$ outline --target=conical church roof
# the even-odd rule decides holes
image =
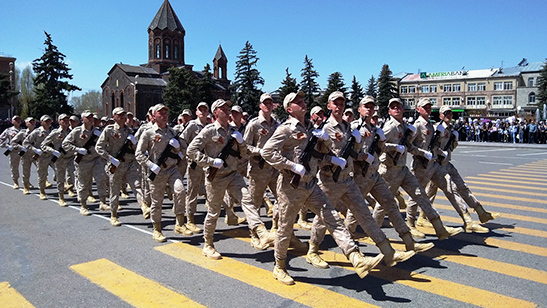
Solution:
[[[167,29],[171,31],[179,31],[184,34],[185,30],[177,16],[168,0],[165,0],[157,13],[151,23],[148,29],[150,31],[157,29],[163,30]]]
[[[217,50],[216,54],[213,60],[220,60],[222,59],[227,61],[227,58],[223,51],[223,50],[220,44]]]

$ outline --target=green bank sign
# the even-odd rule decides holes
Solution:
[[[442,72],[431,73],[423,72],[420,73],[420,78],[433,78],[446,77],[459,76],[463,76],[467,75],[468,71],[463,71],[462,69],[462,71]]]

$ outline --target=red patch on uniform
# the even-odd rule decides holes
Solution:
[[[262,136],[266,136],[268,133],[268,131],[264,128],[263,127],[260,131],[260,133]]]
[[[398,134],[398,138],[401,139],[403,135],[400,131]]]
[[[156,134],[154,138],[154,141],[157,142],[161,141],[161,135],[157,134]]]
[[[121,135],[119,133],[115,133],[113,137],[116,139],[120,139],[121,137]]]
[[[450,135],[449,132],[445,132],[444,137],[445,138],[449,138]]]
[[[296,135],[296,139],[298,140],[302,140],[307,138],[307,135],[306,134],[302,132],[298,132]]]
[[[426,135],[430,135],[431,133],[431,131],[430,130],[426,130]]]
[[[63,135],[60,133],[57,138],[59,139],[57,140],[63,140]]]
[[[340,142],[341,140],[342,142],[342,135],[338,132],[336,132],[335,136],[336,140]]]
[[[12,139],[17,133],[15,132],[11,135]]]
[[[45,133],[41,133],[40,137],[43,138],[47,137],[46,136]]]
[[[371,135],[371,133],[367,131],[365,131],[364,134],[361,135],[364,136],[366,138],[370,137]]]
[[[87,136],[84,132],[81,136],[81,139],[87,139]]]
[[[224,144],[224,140],[222,136],[219,136],[218,139],[218,143],[220,144]]]

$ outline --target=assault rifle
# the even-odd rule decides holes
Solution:
[[[238,158],[241,159],[241,156],[239,150],[233,150],[232,148],[235,142],[237,142],[234,137],[230,136],[230,137],[227,143],[221,151],[217,156],[217,158],[222,159],[224,168],[228,166],[226,162],[226,160],[230,155]],[[219,168],[212,167],[212,166],[208,168],[208,177],[207,175],[208,180],[213,181],[219,169]],[[237,131],[241,132],[245,130],[245,125],[241,125],[239,129]]]
[[[127,138],[122,146],[115,156],[114,156],[118,161],[123,162],[125,161],[124,157],[126,153],[133,154],[136,152],[130,148],[132,142],[131,140]],[[111,173],[115,172],[117,167],[114,164],[110,163],[110,167],[109,169]]]
[[[455,134],[451,133],[450,137],[445,146],[443,149],[443,151],[447,152],[448,154],[449,155],[453,146],[453,144],[455,141]],[[447,157],[441,156],[438,157],[438,162],[441,163]]]
[[[371,155],[378,154],[380,154],[379,144],[380,138],[379,134],[375,132],[378,130],[374,127],[373,132],[375,134],[373,142],[371,144],[368,149],[368,153]],[[363,177],[367,174],[370,164],[369,163],[365,161],[363,166],[361,170]]]
[[[13,146],[11,150],[10,150],[8,145],[8,148],[3,154],[6,156],[7,156],[12,152],[13,148]],[[15,144],[21,145],[22,142],[18,142]]]
[[[304,150],[301,154],[299,160],[300,164],[301,164],[305,167],[306,171],[310,171],[311,168],[309,164],[310,159],[313,157],[321,159],[324,157],[324,154],[318,152],[315,149],[318,139],[314,134],[310,134],[307,145]],[[301,177],[299,174],[294,174],[290,182],[290,183],[293,188],[298,188]],[[326,123],[327,120],[330,116],[332,110],[328,110],[325,115],[325,119],[316,129],[322,129]]]
[[[161,167],[161,166],[166,167],[166,162],[168,158],[173,158],[179,160],[181,159],[180,156],[172,152],[173,147],[169,142],[159,157],[157,163],[157,165]],[[156,175],[154,172],[150,172],[149,178],[152,182],[155,179]],[[172,138],[177,139],[178,139],[182,132],[182,131],[178,133]]]
[[[407,144],[408,138],[411,135],[412,131],[411,129],[407,127],[405,130],[403,135],[398,144],[398,145],[402,145],[404,146]],[[401,155],[401,153],[397,152],[394,157],[393,160],[395,167]]]
[[[92,134],[88,140],[84,145],[83,147],[87,152],[88,155],[90,152],[90,148],[95,145],[97,140],[101,133],[99,130],[94,128]],[[77,154],[75,160],[76,163],[79,163],[83,157],[85,155],[78,153]]]
[[[340,153],[339,157],[344,158],[346,161],[350,156],[355,159],[357,158],[358,153],[353,149],[356,141],[355,136],[351,135],[348,140],[346,144]],[[338,182],[339,177],[342,169],[340,166],[336,166],[336,167],[333,173],[333,178],[334,182]],[[367,117],[365,116],[362,120],[361,124],[355,129],[359,131],[366,122]]]
[[[428,146],[428,151],[432,154],[434,150],[438,144],[439,140],[439,139],[441,136],[441,131],[437,130],[436,130]],[[429,161],[428,162],[426,158],[423,163],[423,167],[426,168],[427,168]]]
[[[58,157],[54,155],[52,155],[51,160],[52,163],[55,163],[57,161]],[[66,154],[66,152],[63,148],[61,144],[58,151],[62,154]],[[54,148],[53,142],[48,145],[52,148]]]

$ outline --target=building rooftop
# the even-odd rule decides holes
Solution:
[[[163,30],[167,29],[171,31],[178,31],[184,34],[185,30],[173,9],[168,0],[165,0],[157,13],[151,23],[148,29],[150,31],[157,29]]]

